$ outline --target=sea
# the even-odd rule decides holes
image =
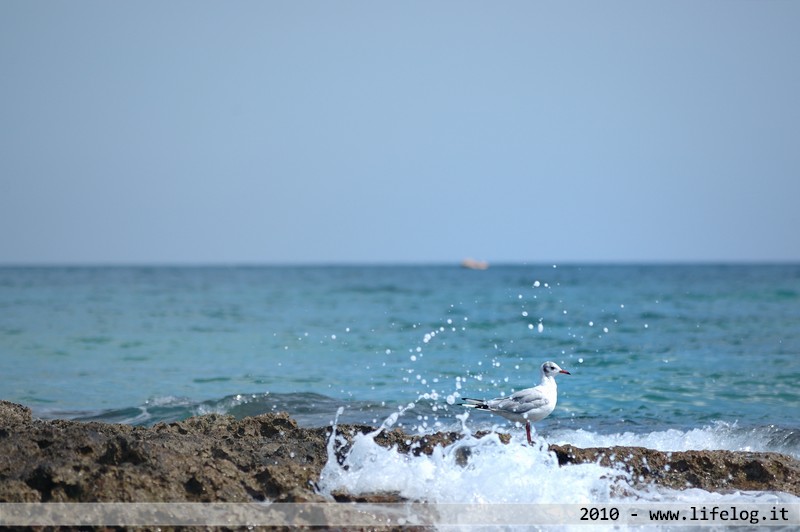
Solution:
[[[800,459],[800,264],[695,264],[637,265],[520,264],[494,265],[482,271],[447,265],[1,267],[0,277],[0,398],[29,406],[38,418],[152,425],[212,413],[242,417],[285,410],[306,428],[353,422],[423,434],[444,430],[509,432],[513,443],[502,445],[497,438],[467,439],[473,459],[469,468],[459,464],[454,447],[432,456],[400,457],[365,438],[352,448],[349,464],[329,463],[318,486],[325,494],[341,488],[355,492],[392,491],[416,500],[436,502],[541,503],[600,503],[609,501],[799,503],[800,499],[785,493],[732,491],[720,494],[694,489],[637,488],[624,471],[593,464],[559,468],[546,444],[570,444],[581,447],[640,446],[667,451],[706,449],[780,452]],[[535,424],[537,446],[526,446],[524,428],[493,415],[460,407],[461,397],[488,398],[503,396],[538,383],[540,364],[550,359],[571,373],[558,376],[558,405],[550,417]]]

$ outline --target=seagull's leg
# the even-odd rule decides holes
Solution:
[[[527,440],[529,445],[533,445],[532,437],[531,436],[531,429],[530,422],[526,420],[526,428]]]

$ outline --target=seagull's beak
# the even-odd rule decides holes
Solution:
[[[565,370],[562,369],[558,372],[560,373],[567,374],[567,375],[571,375],[571,373]]]

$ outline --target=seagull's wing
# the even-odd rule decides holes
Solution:
[[[534,387],[516,392],[509,397],[494,399],[486,402],[489,409],[494,410],[506,411],[523,414],[532,410],[537,410],[545,407],[550,404],[550,400],[545,395],[539,388]]]

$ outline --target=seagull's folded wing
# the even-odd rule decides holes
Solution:
[[[526,389],[517,392],[506,398],[501,398],[490,401],[488,405],[491,410],[501,410],[523,414],[532,410],[536,410],[547,406],[550,402],[548,398],[539,390],[535,389]]]

